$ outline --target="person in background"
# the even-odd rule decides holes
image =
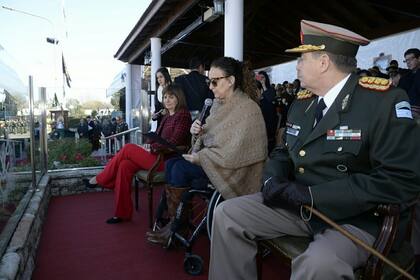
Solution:
[[[117,128],[117,124],[116,119],[117,118],[113,117],[111,119],[111,135],[116,134]]]
[[[93,128],[91,131],[91,138],[92,150],[93,152],[99,150],[101,147],[100,141],[101,137],[102,129],[101,123],[99,122],[98,118],[94,118],[92,122],[93,122]]]
[[[248,67],[241,62],[229,57],[221,57],[212,62],[209,74],[210,88],[214,93],[215,99],[205,124],[196,119],[190,131],[193,135],[193,146],[191,154],[186,155],[182,158],[175,158],[167,161],[165,173],[167,185],[165,189],[170,222],[158,231],[148,232],[147,237],[148,241],[166,246],[172,232],[182,231],[181,227],[188,218],[188,208],[184,207],[179,219],[175,220],[175,215],[183,194],[187,192],[198,179],[207,183],[209,179],[214,187],[220,192],[224,199],[229,199],[234,197],[257,192],[260,188],[262,167],[267,155],[267,141],[264,120],[258,104],[257,91],[255,87],[255,77]]]
[[[104,117],[106,116],[102,117],[102,122],[101,126],[102,128],[101,132],[103,137],[108,137],[112,135],[112,125],[111,120],[108,116]],[[105,148],[107,152],[108,153],[112,153],[113,149],[112,148],[112,139],[109,139],[109,138],[105,140]],[[111,149],[109,144],[110,142],[108,141],[111,141]]]
[[[301,92],[301,83],[299,79],[295,79],[293,82],[294,94],[295,96],[300,90]]]
[[[388,76],[390,73],[388,72],[399,71],[397,72],[401,75],[399,76],[405,76],[403,75],[410,73],[408,72],[412,72],[408,69],[404,68],[400,68],[397,60],[391,60],[389,63],[388,67],[386,69]]]
[[[128,125],[125,121],[122,116],[117,116],[116,119],[116,134],[118,134],[128,130]],[[119,141],[121,147],[126,143],[127,143],[130,141],[129,134],[128,132],[127,134],[121,135],[116,136],[118,141]],[[124,142],[123,144],[123,140],[124,138]]]
[[[174,83],[180,85],[183,90],[185,94],[188,108],[192,114],[193,120],[197,116],[200,110],[202,109],[205,99],[209,98],[213,99],[214,97],[213,93],[209,90],[207,81],[208,81],[207,77],[204,75],[205,71],[204,63],[198,58],[194,57],[190,60],[189,64],[191,71],[189,74],[179,76],[175,78]]]
[[[86,187],[91,188],[99,185],[105,188],[114,190],[115,194],[115,209],[114,216],[106,221],[109,225],[119,223],[125,220],[130,220],[132,216],[133,208],[131,196],[131,185],[134,174],[139,170],[145,170],[150,169],[157,158],[157,152],[166,147],[156,142],[150,142],[151,151],[148,151],[137,145],[133,144],[126,144],[111,160],[105,167],[103,171],[89,180],[84,180]],[[191,125],[191,117],[186,107],[186,103],[184,95],[181,88],[175,85],[168,85],[163,92],[163,103],[164,107],[168,112],[162,119],[161,123],[156,133],[170,143],[177,146],[188,145],[190,142],[190,136],[189,129]],[[160,172],[165,168],[163,163],[156,169]]]
[[[92,143],[92,139],[93,131],[95,125],[93,120],[92,120],[91,116],[87,116],[86,119],[88,129],[87,136],[90,142]]]
[[[57,118],[57,123],[56,127],[59,137],[59,139],[63,139],[65,135],[65,133],[64,120],[62,116],[61,116]]]
[[[309,248],[291,261],[291,279],[319,280],[354,279],[353,270],[364,265],[369,256],[368,252],[312,214],[311,208],[315,208],[369,245],[373,244],[379,232],[382,218],[374,214],[379,204],[394,204],[405,205],[412,202],[420,192],[420,159],[418,152],[419,127],[412,118],[407,95],[400,89],[391,87],[388,80],[380,78],[370,80],[353,74],[357,64],[356,56],[359,46],[368,44],[369,40],[355,33],[340,27],[311,21],[301,20],[302,45],[287,51],[301,53],[296,66],[297,75],[307,92],[299,95],[289,110],[285,144],[276,147],[267,163],[263,177],[262,192],[224,201],[215,210],[212,229],[209,280],[230,279],[257,279],[256,257],[258,240],[270,239],[286,235],[312,238]],[[402,206],[395,246],[405,238],[410,209]],[[345,134],[350,133],[351,137],[342,136],[343,129]]]
[[[399,87],[405,90],[410,98],[410,102],[411,108],[413,112],[413,116],[418,120],[420,117],[420,50],[417,48],[412,48],[407,50],[404,54],[405,62],[410,72],[405,75],[400,79],[399,83]]]
[[[378,77],[382,78],[387,79],[389,78],[387,74],[382,73],[379,67],[375,65],[368,69],[371,74],[372,77]]]
[[[257,79],[261,84],[263,89],[260,100],[260,105],[261,109],[264,119],[266,128],[268,143],[268,153],[270,153],[274,147],[276,142],[276,134],[278,123],[278,117],[275,105],[273,102],[275,102],[276,94],[275,90],[271,87],[270,82],[268,75],[265,71],[259,71],[258,74]]]
[[[388,74],[392,83],[392,84],[394,87],[398,87],[400,79],[401,79],[401,75],[399,69],[400,68],[390,68],[388,72]]]
[[[77,130],[78,133],[80,138],[88,138],[88,126],[86,120],[83,118],[81,118]]]
[[[407,50],[404,54],[405,62],[410,72],[403,76],[400,80],[398,86],[406,91],[409,97],[410,101],[411,109],[414,117],[420,126],[420,50],[417,48],[412,48]],[[414,248],[415,253],[417,257],[416,271],[416,275],[420,276],[420,202],[418,202],[416,206],[415,213],[416,218],[414,223],[412,235],[412,244]]]
[[[108,136],[112,135],[112,128],[111,119],[110,121],[109,117],[103,117],[102,120],[102,133],[104,137],[108,137]]]
[[[370,71],[365,69],[360,69],[355,73],[360,77],[371,77],[372,75]]]
[[[164,88],[169,85],[173,83],[172,82],[169,72],[167,68],[161,67],[163,68],[159,68],[156,72],[156,86],[157,90],[155,95],[154,98],[154,111],[151,119],[157,123],[152,123],[152,131],[155,131],[159,124],[162,117],[162,113],[164,108],[162,103],[163,101],[163,95],[162,93]]]

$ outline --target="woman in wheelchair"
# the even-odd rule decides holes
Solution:
[[[133,208],[131,197],[131,188],[132,178],[137,171],[150,169],[157,157],[156,152],[165,148],[160,143],[150,142],[150,152],[144,148],[134,144],[126,144],[111,160],[105,167],[103,171],[89,180],[84,181],[87,187],[95,187],[98,185],[105,188],[114,189],[115,193],[115,211],[114,216],[106,221],[109,225],[121,222],[124,220],[130,220],[132,216]],[[185,97],[181,88],[176,85],[168,85],[163,91],[163,102],[166,113],[163,117],[156,133],[170,143],[179,146],[188,146],[190,142],[190,136],[189,129],[191,125],[191,117],[186,105]],[[158,170],[164,170],[164,164],[162,163]]]
[[[161,244],[167,246],[173,231],[186,232],[179,224],[185,224],[188,219],[189,211],[176,211],[184,193],[191,188],[192,182],[198,179],[208,179],[221,194],[226,199],[257,192],[260,188],[262,168],[267,155],[267,141],[264,120],[258,104],[258,98],[256,94],[254,74],[243,63],[228,57],[222,57],[212,62],[209,74],[210,88],[214,92],[215,99],[208,118],[202,123],[197,119],[193,124],[190,131],[193,135],[193,146],[192,153],[183,155],[183,158],[174,158],[166,162],[165,172],[167,185],[165,191],[168,214],[170,222],[156,231],[148,232],[148,241]],[[190,207],[182,207],[186,210]]]

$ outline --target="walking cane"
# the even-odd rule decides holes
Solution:
[[[387,264],[397,271],[405,277],[411,280],[417,280],[411,275],[402,269],[393,262],[384,256],[379,252],[359,239],[336,223],[323,214],[317,210],[307,205],[303,205],[303,207],[317,216],[322,220],[328,224],[348,238],[352,241],[366,250],[370,253],[377,257],[385,263]]]

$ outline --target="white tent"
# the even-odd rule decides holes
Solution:
[[[5,90],[14,96],[17,95],[24,96],[28,96],[28,89],[22,81],[16,71],[9,65],[11,64],[6,62],[11,59],[7,55],[3,47],[0,44],[0,88]]]
[[[106,90],[106,97],[111,97],[113,94],[126,87],[126,75],[127,77],[126,67],[124,67],[124,69],[119,73],[115,76],[112,82],[108,88]]]

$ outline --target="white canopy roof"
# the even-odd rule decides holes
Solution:
[[[4,89],[12,95],[28,96],[28,89],[27,87],[20,78],[16,71],[7,63],[8,57],[6,56],[4,48],[0,44],[0,89]]]

